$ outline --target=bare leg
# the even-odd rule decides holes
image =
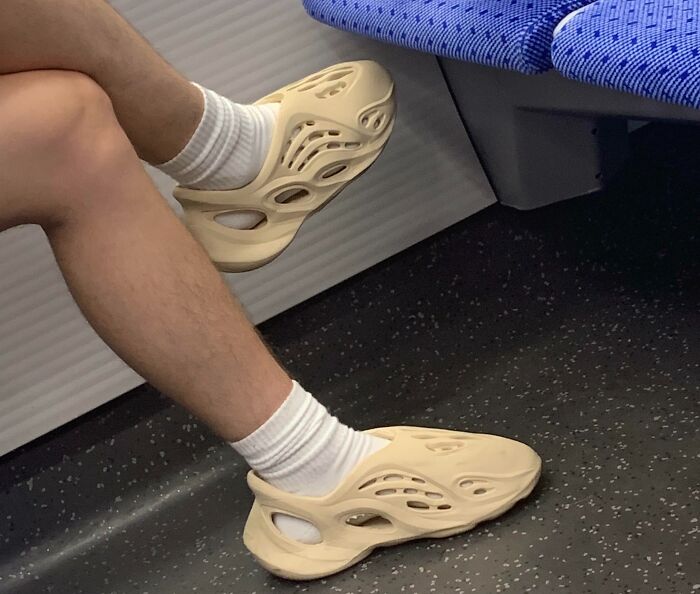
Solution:
[[[42,69],[60,69],[81,72],[93,78],[110,97],[119,121],[141,158],[155,164],[167,161],[173,157],[185,146],[200,120],[203,107],[201,94],[157,54],[143,38],[103,0],[3,0],[0,6],[0,75]]]
[[[281,405],[291,388],[291,380],[268,351],[202,250],[181,224],[153,186],[116,119],[108,97],[90,78],[74,73],[52,71],[0,76],[0,230],[24,223],[40,223],[47,234],[72,293],[93,327],[126,362],[160,389],[190,409],[227,440],[238,440],[255,430]]]

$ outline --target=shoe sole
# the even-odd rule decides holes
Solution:
[[[263,560],[253,555],[259,564],[271,573],[280,577],[293,581],[306,581],[319,579],[340,573],[360,562],[372,554],[377,549],[386,548],[409,542],[428,539],[444,539],[471,531],[481,524],[501,516],[530,495],[541,477],[541,467],[530,483],[522,493],[487,516],[471,523],[446,530],[437,531],[422,535],[418,538],[401,539],[384,543],[378,546],[369,548],[336,569],[330,571],[311,574],[303,574],[281,570],[268,564]]]

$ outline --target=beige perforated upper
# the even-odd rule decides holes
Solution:
[[[174,195],[184,208],[186,224],[221,270],[232,272],[249,270],[265,264],[281,253],[291,242],[306,218],[321,208],[374,162],[384,147],[391,133],[395,115],[394,88],[390,75],[379,65],[369,60],[335,65],[287,86],[261,99],[258,103],[280,103],[278,120],[267,159],[258,177],[247,186],[236,190],[210,191],[175,188]],[[221,216],[240,211],[255,211],[265,218],[253,229],[240,230],[228,227],[218,220]]]
[[[366,460],[333,492],[324,497],[304,497],[285,493],[269,485],[251,472],[247,478],[256,498],[244,532],[244,543],[264,566],[275,574],[294,579],[311,579],[335,573],[361,560],[375,548],[423,537],[445,537],[471,529],[478,523],[501,514],[531,492],[539,476],[542,461],[530,447],[512,440],[495,436],[410,427],[391,427],[371,432],[392,442]],[[277,512],[310,521],[320,532],[323,541],[318,544],[305,544],[289,539],[274,526],[273,517]]]

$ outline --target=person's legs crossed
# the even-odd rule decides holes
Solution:
[[[154,51],[144,39],[104,0],[4,0],[0,9],[0,75],[34,70],[57,69],[81,72],[96,81],[110,97],[120,123],[142,158],[152,163],[163,163],[175,156],[185,145],[193,133],[201,117],[203,104],[201,93]]]
[[[243,106],[213,91],[191,84],[159,55],[137,31],[104,0],[5,0],[0,8],[0,75],[42,69],[59,69],[80,72],[94,79],[111,98],[118,120],[140,157],[163,170],[187,190],[188,205],[208,203],[210,190],[231,192],[216,195],[215,202],[223,207],[211,227],[197,220],[197,213],[184,219],[221,269],[236,271],[254,268],[279,255],[297,233],[293,225],[272,215],[287,207],[265,203],[271,192],[283,197],[289,171],[279,166],[280,156],[294,172],[315,180],[306,189],[311,196],[297,213],[295,225],[300,224],[375,160],[389,137],[394,112],[391,79],[366,66],[315,76],[315,86],[338,95],[324,101],[326,112],[309,128],[306,109],[318,109],[307,102],[317,100],[318,89],[292,92],[286,101],[280,93],[271,101]],[[360,96],[372,118],[372,130],[361,120],[354,121]],[[338,75],[349,76],[348,92],[338,93]],[[344,129],[343,138],[324,138],[339,131]],[[302,196],[286,196],[283,201],[302,200]],[[252,231],[243,237],[234,230]],[[287,148],[296,134],[296,144]],[[330,180],[329,171],[338,176]]]
[[[189,235],[152,184],[113,116],[109,100],[96,84],[79,74],[60,72],[41,72],[0,77],[0,144],[3,148],[0,170],[0,229],[16,223],[42,223],[74,296],[93,326],[122,358],[155,385],[190,408],[228,441],[239,439],[256,429],[279,405],[291,388],[291,380],[272,358],[202,250]],[[245,407],[230,405],[240,395]]]
[[[362,459],[381,446],[381,441],[341,425],[316,401],[293,382],[273,358],[205,254],[155,189],[114,115],[108,96],[89,78],[77,73],[47,71],[0,76],[0,231],[24,223],[39,223],[46,233],[72,293],[91,324],[118,355],[155,386],[181,403],[237,448],[264,478],[284,489],[299,492],[330,490]],[[282,527],[297,538],[308,538],[308,525],[289,521]]]
[[[205,189],[230,189],[245,185],[255,177],[263,165],[276,121],[276,105],[256,106],[240,105],[207,89],[197,89],[171,66],[104,0],[5,0],[0,8],[0,75],[42,69],[59,69],[80,72],[90,77],[100,85],[111,99],[119,122],[142,159],[159,166],[184,186]],[[246,216],[240,226],[245,227]]]

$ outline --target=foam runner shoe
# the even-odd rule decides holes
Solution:
[[[531,493],[540,475],[542,461],[530,447],[515,441],[497,436],[410,427],[390,427],[369,431],[392,442],[362,462],[332,493],[322,497],[312,497],[289,494],[273,487],[251,472],[247,481],[255,496],[255,501],[244,531],[244,543],[261,564],[272,573],[290,579],[303,580],[324,577],[349,567],[363,559],[376,548],[427,537],[443,538],[470,530],[479,523],[499,516]],[[306,544],[290,539],[276,528],[272,517],[279,512],[311,522],[320,532],[323,541],[317,544]]]
[[[230,272],[246,271],[262,266],[276,257],[290,244],[304,221],[326,204],[376,160],[389,139],[395,119],[394,84],[388,72],[374,61],[359,61],[335,65],[287,86],[259,100],[256,104],[279,103],[280,109],[268,156],[258,176],[249,185],[233,190],[199,190],[177,187],[173,195],[184,207],[184,221],[220,270]],[[235,229],[224,224],[226,215],[242,212],[259,216],[260,222],[252,229]]]

